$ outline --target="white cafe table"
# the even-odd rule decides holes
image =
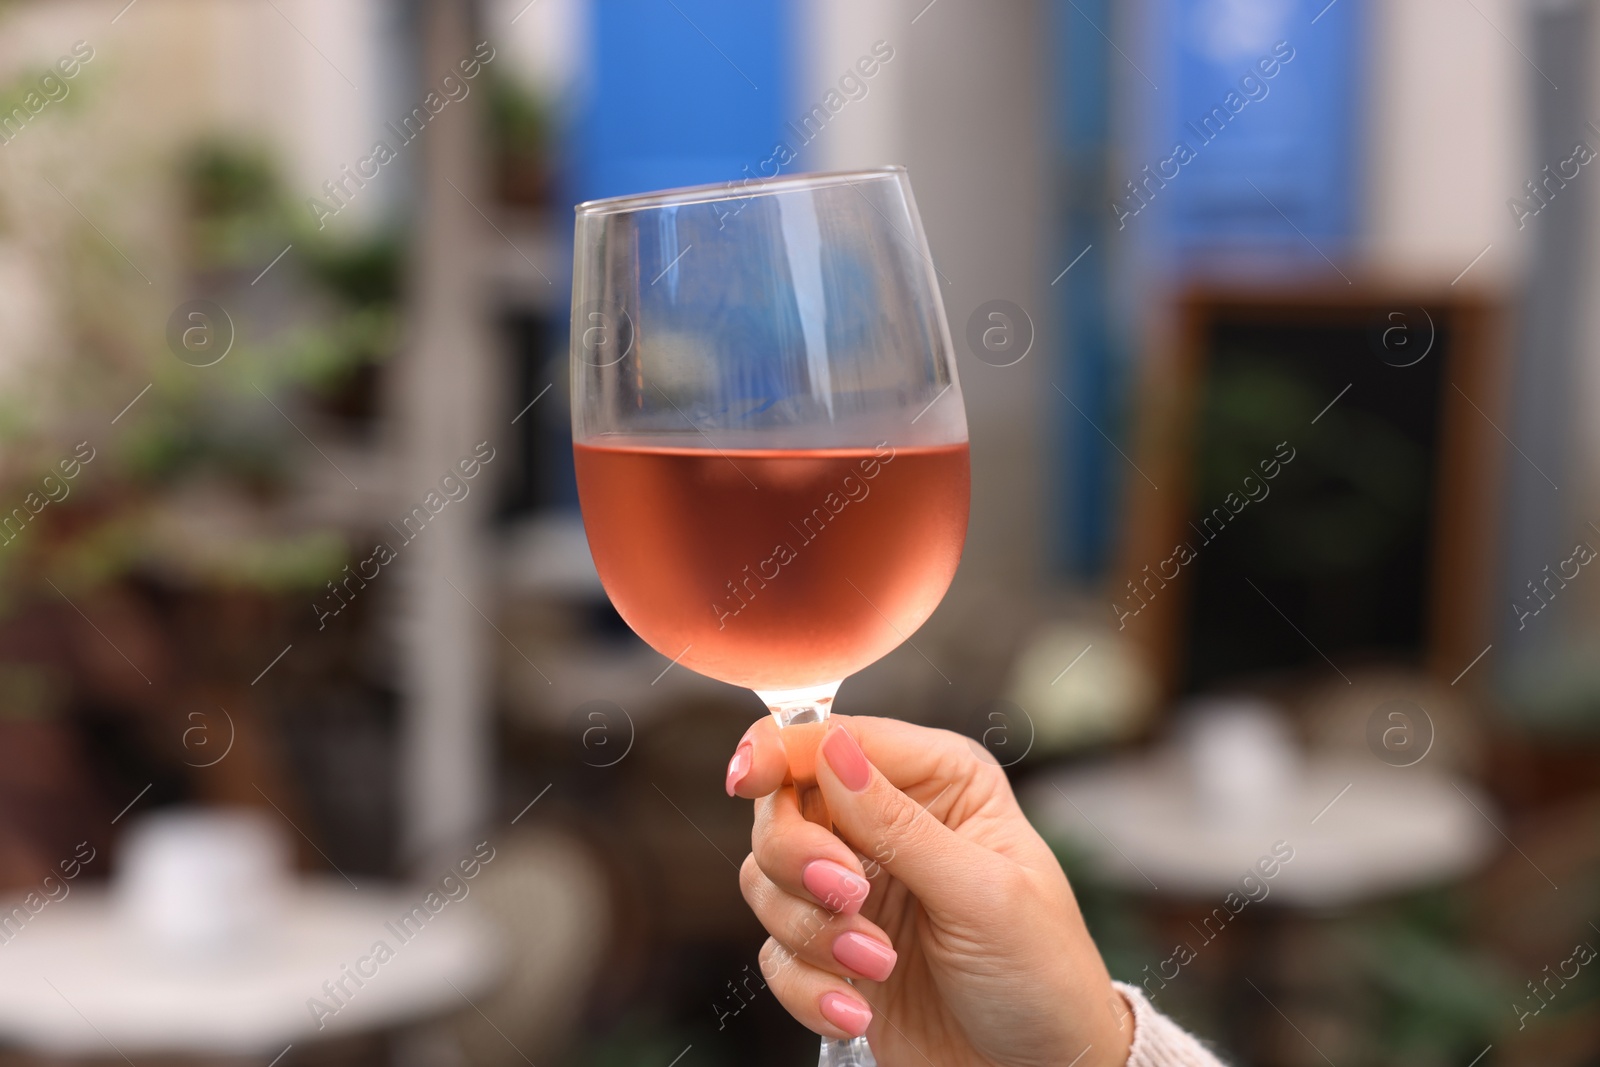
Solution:
[[[61,902],[48,904],[10,941],[0,945],[0,1042],[48,1054],[104,1057],[159,1053],[202,1056],[264,1056],[263,1065],[292,1044],[380,1030],[462,1009],[494,982],[503,956],[493,930],[464,903],[449,903],[403,944],[389,926],[420,903],[426,891],[299,882],[288,895],[277,921],[250,946],[223,958],[197,960],[174,957],[140,940],[105,893],[76,888]],[[322,986],[368,955],[380,939],[396,950],[359,989],[347,978],[346,988],[353,991],[342,1008],[320,1027],[307,1001],[315,996],[332,1005]]]
[[[1222,818],[1202,803],[1183,760],[1171,752],[1087,769],[1046,773],[1031,780],[1021,799],[1032,820],[1046,838],[1073,843],[1106,879],[1131,889],[1219,903],[1279,840],[1294,851],[1269,882],[1269,897],[1281,904],[1313,908],[1341,906],[1447,882],[1468,874],[1488,859],[1501,840],[1490,818],[1497,818],[1489,801],[1469,783],[1425,767],[1391,767],[1371,757],[1340,754],[1311,756],[1298,769],[1283,796],[1244,817]]]

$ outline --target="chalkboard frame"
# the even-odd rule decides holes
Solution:
[[[1497,303],[1483,292],[1371,284],[1331,285],[1201,283],[1177,290],[1163,314],[1151,320],[1135,418],[1135,439],[1125,484],[1121,549],[1106,581],[1112,623],[1148,654],[1168,699],[1180,695],[1188,651],[1186,633],[1192,584],[1179,578],[1148,599],[1136,618],[1124,618],[1116,604],[1131,604],[1125,583],[1145,578],[1145,565],[1168,557],[1189,528],[1200,402],[1211,360],[1205,345],[1219,323],[1375,328],[1380,338],[1384,322],[1402,322],[1415,331],[1431,320],[1448,326],[1439,346],[1424,358],[1443,360],[1433,496],[1426,611],[1429,635],[1421,667],[1447,686],[1491,642],[1490,602],[1495,586],[1501,476],[1507,448],[1497,426],[1504,426],[1505,394],[1509,384],[1505,317]]]

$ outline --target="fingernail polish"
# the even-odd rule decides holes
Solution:
[[[806,889],[824,905],[836,913],[853,914],[859,910],[870,890],[870,884],[865,879],[839,864],[828,860],[817,860],[809,863],[802,870],[802,882]]]
[[[870,779],[870,765],[861,749],[846,729],[841,726],[832,730],[823,742],[822,749],[827,763],[844,786],[854,792],[860,792],[865,789]]]
[[[746,741],[741,743],[728,764],[725,788],[728,796],[734,796],[737,787],[750,770],[752,759],[752,744]]]
[[[895,966],[897,954],[890,946],[867,935],[857,932],[848,932],[835,939],[832,948],[834,957],[840,964],[873,981],[883,981],[887,979]]]
[[[872,1019],[872,1012],[867,1005],[847,995],[837,992],[830,992],[821,996],[819,1006],[822,1014],[831,1023],[853,1037],[859,1037],[864,1035]]]

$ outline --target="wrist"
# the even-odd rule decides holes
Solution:
[[[1126,1067],[1135,1037],[1136,1009],[1103,970],[1096,976],[1080,975],[1056,987],[1061,991],[1055,1002],[1060,1005],[1055,1015],[1057,1022],[1048,1062],[1075,1067]]]
[[[1125,1067],[1129,1064],[1136,1031],[1135,1007],[1108,976],[1105,983],[1105,991],[1099,1002],[1105,1006],[1099,1014],[1102,1021],[1089,1054],[1085,1056],[1079,1067],[1087,1067],[1091,1063],[1096,1067]]]

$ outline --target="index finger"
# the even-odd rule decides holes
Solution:
[[[771,715],[763,715],[742,737],[729,763],[725,787],[729,796],[736,795],[746,799],[755,799],[773,793],[786,781],[789,773],[788,756],[777,725]]]
[[[971,778],[996,761],[980,745],[960,734],[881,717],[836,715],[829,718],[849,723],[851,731],[871,761],[897,789],[912,790],[925,783],[935,783],[939,789],[953,781]],[[799,743],[797,752],[785,747],[785,733],[768,714],[747,729],[729,764],[726,786],[728,794],[750,799],[766,796],[790,780],[791,760],[799,760],[803,772],[813,771],[821,731],[792,726],[787,733]]]

